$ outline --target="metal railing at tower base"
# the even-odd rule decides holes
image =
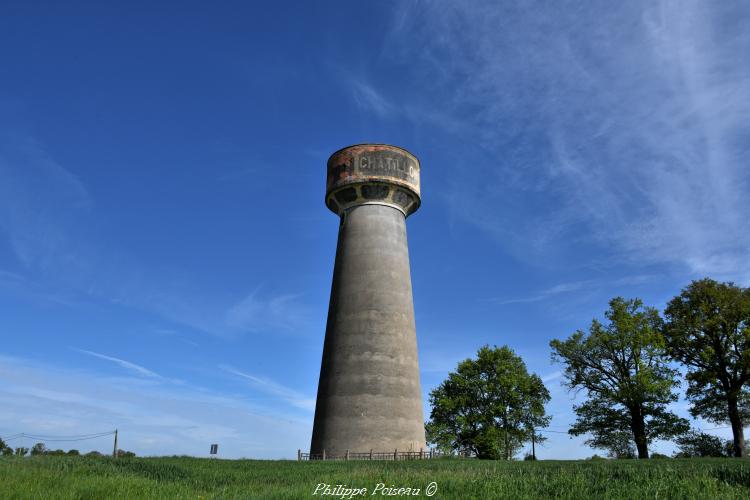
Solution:
[[[467,454],[460,453],[456,455],[443,452],[436,450],[403,451],[396,450],[383,452],[371,450],[367,452],[352,452],[348,450],[344,453],[334,454],[328,453],[324,450],[318,454],[305,453],[298,449],[297,456],[297,461],[334,460],[341,460],[345,461],[352,460],[389,460],[393,461],[402,460],[416,460],[431,459],[451,456],[468,457]]]

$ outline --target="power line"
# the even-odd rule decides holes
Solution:
[[[3,441],[8,441],[16,439],[25,438],[35,439],[43,441],[58,442],[70,442],[81,441],[99,438],[115,434],[115,431],[109,431],[96,434],[79,435],[69,436],[56,436],[34,435],[22,433],[7,437],[2,437]]]
[[[63,436],[65,435],[58,436],[37,434],[28,434],[22,433],[24,435],[41,439],[56,439],[60,440],[67,439],[85,439],[99,437],[106,435],[114,434],[114,431],[108,431],[104,432],[90,434],[72,435]]]
[[[100,436],[95,436],[86,438],[68,439],[59,439],[41,438],[34,436],[26,435],[26,437],[46,442],[73,442],[89,440],[107,436],[115,434],[113,432],[111,433],[104,434]]]

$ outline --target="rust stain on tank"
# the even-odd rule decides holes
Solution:
[[[412,191],[419,197],[419,173],[420,167],[418,159],[411,153],[399,147],[380,144],[363,144],[344,148],[334,153],[328,160],[327,191],[346,185],[364,182],[384,182],[398,184]]]

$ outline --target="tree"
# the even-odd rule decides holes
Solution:
[[[25,456],[28,454],[29,450],[28,448],[22,447],[18,447],[16,448],[15,449],[15,455],[18,456]]]
[[[586,390],[588,400],[574,408],[578,419],[568,432],[573,435],[589,433],[593,437],[586,441],[590,446],[608,450],[611,456],[625,456],[629,454],[627,443],[634,443],[639,458],[648,458],[648,444],[655,439],[673,437],[688,431],[688,422],[667,410],[667,405],[678,399],[673,389],[680,384],[676,379],[676,371],[668,366],[661,330],[661,319],[656,309],[644,306],[639,299],[626,300],[618,296],[610,301],[606,325],[593,319],[588,334],[579,329],[565,341],[555,340],[550,341],[553,361],[565,364],[564,376],[569,390]]]
[[[593,433],[592,437],[585,443],[594,448],[605,450],[608,457],[618,459],[633,459],[637,457],[637,452],[632,433],[630,430],[609,430],[606,432]]]
[[[732,283],[719,283],[709,278],[693,282],[669,302],[665,311],[664,334],[671,356],[686,366],[688,383],[687,398],[692,404],[690,411],[693,416],[699,416],[716,423],[730,423],[733,434],[734,456],[739,457],[746,456],[743,426],[750,421],[750,289],[738,287]]]
[[[68,449],[67,455],[72,456],[79,456],[80,454],[79,450],[75,449],[70,449],[69,451]]]
[[[479,349],[476,359],[467,359],[459,363],[456,371],[449,374],[447,379],[430,393],[431,415],[426,427],[428,441],[445,450],[471,453],[480,458],[504,459],[509,460],[518,452],[523,444],[535,437],[538,441],[543,438],[534,431],[548,426],[551,417],[546,416],[544,406],[551,398],[539,376],[528,373],[525,363],[508,346],[492,348],[485,346]]]
[[[46,445],[44,443],[40,442],[34,445],[31,450],[31,455],[44,455],[47,451]]]
[[[731,457],[733,454],[733,441],[724,441],[718,437],[698,431],[692,430],[679,437],[675,440],[680,449],[675,455],[676,458],[708,457]]]
[[[5,455],[12,454],[12,450],[2,438],[0,438],[0,454]],[[10,453],[7,453],[6,450],[10,450]]]

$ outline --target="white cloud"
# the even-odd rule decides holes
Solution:
[[[250,382],[251,386],[261,391],[278,397],[296,407],[311,411],[315,409],[315,400],[304,395],[294,390],[269,379],[249,374],[228,366],[219,366],[223,370]]]
[[[491,302],[501,305],[538,302],[559,295],[579,291],[583,289],[590,288],[595,284],[591,281],[579,281],[581,282],[562,283],[534,293],[525,297],[500,299],[502,298],[490,299]]]
[[[87,213],[91,205],[91,199],[83,183],[74,175],[52,159],[40,144],[29,137],[4,135],[0,139],[0,177],[4,180],[0,185],[0,231],[5,232],[17,258],[27,267],[55,271],[59,269],[58,265],[78,270],[81,266],[79,250],[63,227],[70,226]]]
[[[545,375],[541,378],[543,383],[547,383],[558,379],[563,375],[562,371],[556,371]]]
[[[659,275],[649,274],[634,275],[626,276],[612,280],[587,280],[572,282],[562,283],[517,297],[502,297],[487,299],[487,301],[495,304],[504,305],[540,302],[563,295],[570,294],[579,295],[584,294],[587,296],[593,292],[601,290],[616,291],[616,293],[625,293],[624,289],[629,290],[629,289],[652,283],[659,278]]]
[[[112,362],[126,369],[136,373],[139,375],[154,378],[161,378],[161,376],[154,372],[148,369],[134,363],[118,358],[82,349],[73,349],[77,351],[94,357]]]
[[[304,448],[309,442],[311,422],[276,408],[251,404],[246,397],[225,394],[185,384],[174,384],[167,381],[157,384],[146,384],[143,379],[111,379],[90,371],[64,369],[25,358],[0,356],[0,435],[10,435],[18,433],[56,435],[72,435],[119,429],[120,447],[144,455],[161,455],[184,454],[206,457],[210,443],[219,443],[220,457],[293,458],[298,448]],[[90,441],[46,443],[55,448],[76,448],[82,451],[97,450],[104,453],[112,449],[111,437]]]
[[[466,350],[464,346],[458,346],[453,345],[449,346],[444,346],[439,350],[434,347],[429,347],[422,346],[420,350],[420,358],[419,363],[420,371],[424,374],[430,374],[431,376],[437,374],[445,374],[455,371],[461,361],[474,357],[476,354],[476,348],[474,351]]]
[[[261,296],[258,288],[239,302],[233,305],[226,311],[225,322],[232,330],[255,332],[270,329],[279,329],[289,331],[294,331],[304,328],[310,319],[311,311],[299,301],[301,294],[285,294],[268,297]]]
[[[354,79],[350,79],[350,86],[353,97],[358,106],[364,110],[373,112],[381,117],[385,117],[391,114],[394,110],[394,106],[381,94],[369,84],[359,80]]]
[[[429,120],[436,103],[453,121],[468,125],[461,139],[481,147],[476,151],[463,150],[447,160],[474,172],[453,180],[446,199],[455,215],[489,233],[516,256],[543,265],[588,265],[580,249],[593,250],[604,262],[678,263],[691,273],[741,281],[750,281],[750,207],[745,198],[750,189],[750,173],[747,163],[750,134],[750,58],[750,32],[739,22],[750,14],[750,5],[740,2],[627,2],[612,6],[563,2],[543,6],[527,3],[505,5],[490,1],[465,3],[435,2],[407,9],[410,20],[403,23],[404,12],[399,12],[398,47],[417,47],[400,55],[409,60],[420,92],[414,96],[415,106],[423,108],[422,119]],[[552,257],[563,253],[562,264]],[[441,128],[447,120],[432,123]]]
[[[153,271],[134,258],[116,249],[101,244],[91,233],[90,224],[95,218],[94,203],[85,185],[75,174],[51,158],[34,138],[0,135],[0,236],[6,237],[18,262],[18,269],[0,269],[0,288],[10,289],[15,294],[71,305],[94,298],[123,306],[150,312],[174,323],[219,336],[230,337],[243,332],[277,328],[288,331],[305,327],[309,312],[299,301],[299,295],[285,294],[263,298],[254,292],[235,305],[206,295],[183,270]],[[181,338],[185,343],[196,344],[193,340]]]

